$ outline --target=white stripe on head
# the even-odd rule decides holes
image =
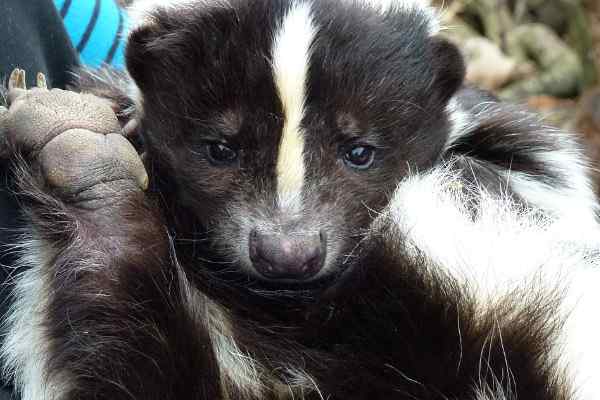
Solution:
[[[282,103],[285,118],[276,166],[279,203],[281,207],[298,204],[303,184],[305,172],[304,157],[304,140],[301,126],[304,110],[306,82],[310,58],[310,49],[316,30],[311,15],[310,5],[306,3],[297,3],[292,6],[285,16],[274,37],[273,54],[273,69],[274,77],[279,96]]]

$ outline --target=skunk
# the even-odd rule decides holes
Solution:
[[[123,122],[137,123],[151,187],[142,197],[115,193],[115,200],[91,207],[78,207],[38,181],[27,163],[17,163],[30,228],[19,245],[24,270],[14,277],[13,305],[5,320],[6,336],[1,350],[4,372],[24,400],[109,399],[339,399],[584,400],[600,398],[600,381],[597,377],[600,287],[597,205],[588,176],[588,165],[575,138],[545,125],[534,115],[463,84],[464,66],[459,51],[442,38],[436,10],[416,0],[159,0],[134,3],[126,53],[127,75],[83,72],[78,89],[111,99]]]

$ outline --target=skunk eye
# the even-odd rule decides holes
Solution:
[[[370,146],[361,145],[353,147],[344,154],[344,161],[346,165],[352,168],[361,170],[368,169],[372,164],[374,160],[375,153],[375,149]]]
[[[219,166],[231,164],[237,161],[238,155],[236,151],[220,143],[211,143],[207,145],[207,152],[209,160],[213,165],[217,165]]]

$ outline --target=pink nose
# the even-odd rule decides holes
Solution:
[[[318,232],[314,233],[289,235],[283,234],[262,234],[255,229],[250,233],[249,244],[250,258],[256,271],[266,278],[277,280],[306,280],[316,275],[322,269],[326,251],[324,234]]]

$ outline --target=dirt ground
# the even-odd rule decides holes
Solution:
[[[573,131],[581,135],[592,162],[593,172],[598,193],[600,193],[600,0],[595,0],[584,0],[585,11],[592,38],[591,57],[594,59],[598,75],[595,84],[586,88],[578,97],[571,99],[559,99],[547,97],[530,98],[528,102],[531,107],[540,111],[551,122]]]
[[[594,42],[594,58],[596,61],[596,65],[600,68],[600,1],[596,0],[586,0],[586,6],[590,29],[591,29]]]

